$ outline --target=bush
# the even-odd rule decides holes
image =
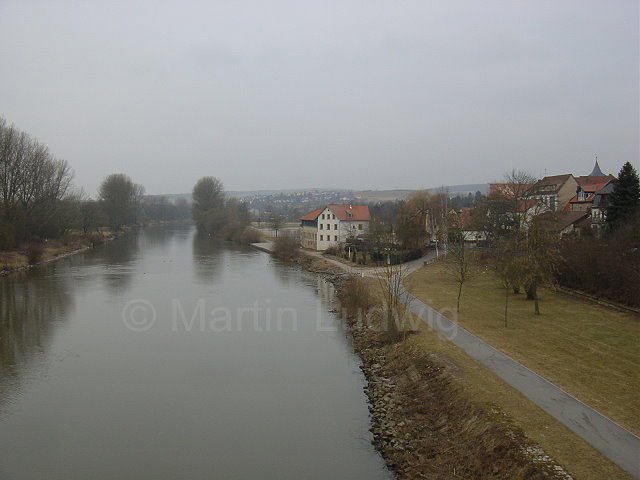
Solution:
[[[338,256],[339,252],[337,247],[335,246],[331,246],[324,251],[323,254],[326,255]]]
[[[640,306],[640,295],[638,291],[640,279],[640,238],[637,233],[640,229],[640,211],[637,216],[629,219],[627,223],[603,238],[587,235],[563,238],[559,244],[560,261],[554,266],[554,279],[558,284],[606,299],[634,307]]]
[[[44,251],[44,246],[40,243],[32,243],[27,246],[25,253],[27,260],[30,265],[33,265],[39,262],[42,258]]]
[[[102,234],[93,234],[88,236],[88,238],[90,242],[92,247],[95,247],[104,243],[104,238]]]
[[[296,260],[299,256],[299,244],[297,240],[293,237],[285,236],[279,236],[274,240],[273,245],[273,255],[277,258],[281,260],[290,261]]]
[[[260,233],[255,229],[251,227],[245,227],[236,237],[236,241],[243,244],[248,244],[260,242],[261,238],[260,237]]]
[[[376,305],[376,300],[366,282],[362,277],[351,276],[342,285],[339,291],[339,298],[344,308],[351,312],[359,310],[365,315],[370,309]]]
[[[408,262],[422,257],[422,250],[418,248],[419,249],[414,249],[409,251],[405,253],[403,258],[403,262]]]

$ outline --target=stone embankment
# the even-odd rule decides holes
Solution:
[[[410,335],[404,340],[390,345],[379,331],[349,315],[340,307],[353,339],[354,348],[361,360],[361,368],[366,380],[365,392],[368,398],[371,421],[372,442],[396,477],[403,480],[416,479],[451,480],[455,478],[509,480],[572,480],[567,473],[532,442],[499,411],[476,405],[455,385],[448,370],[438,360],[412,341],[415,335]],[[316,256],[298,255],[295,261],[307,270],[322,274],[335,285],[339,297],[351,275],[339,267]]]

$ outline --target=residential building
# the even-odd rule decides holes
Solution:
[[[613,191],[615,186],[614,182],[609,182],[607,185],[595,193],[590,209],[591,209],[591,225],[592,229],[598,232],[605,226],[607,211],[609,204],[609,196]]]
[[[356,238],[364,235],[369,231],[370,215],[368,206],[344,205],[329,205],[321,209],[316,210],[300,218],[301,224],[301,244],[304,248],[308,248],[323,251],[330,247],[346,242],[350,238]]]
[[[576,194],[571,199],[565,209],[569,211],[590,211],[597,194],[614,181],[606,177],[602,177],[607,179],[607,181],[595,183],[585,183],[579,184],[576,190]]]
[[[575,194],[578,183],[572,174],[565,174],[561,175],[547,176],[535,183],[527,195],[527,198],[541,200],[543,204],[552,211],[563,210]]]

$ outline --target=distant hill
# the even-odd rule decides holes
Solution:
[[[350,194],[354,199],[366,202],[377,202],[399,200],[408,198],[416,190],[404,189],[380,190],[363,190],[359,191],[353,190],[329,188],[325,189],[317,188],[309,188],[307,189],[293,189],[241,191],[228,191],[226,194],[232,197],[243,197],[266,196],[302,192],[341,192]],[[427,190],[435,193],[442,190],[446,190],[451,194],[465,195],[479,191],[484,194],[488,194],[489,184],[464,184],[431,188]],[[182,193],[180,194],[150,195],[147,197],[159,197],[163,196],[171,201],[175,201],[179,199],[184,199],[191,203],[191,193]]]
[[[483,183],[481,184],[469,184],[455,185],[428,189],[431,191],[437,191],[441,189],[447,189],[450,193],[461,194],[475,193],[475,192],[479,191],[483,194],[488,194],[489,188],[489,183]]]
[[[375,190],[353,191],[354,198],[367,202],[378,202],[398,200],[402,200],[407,198],[417,190],[399,189],[394,190]],[[475,192],[479,191],[484,194],[488,194],[489,184],[464,184],[460,185],[445,186],[426,189],[433,193],[441,191],[447,191],[452,195],[466,195],[469,193],[475,194]]]

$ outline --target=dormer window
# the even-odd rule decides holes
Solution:
[[[579,188],[577,196],[578,201],[585,201],[587,198],[587,194],[583,189]]]

